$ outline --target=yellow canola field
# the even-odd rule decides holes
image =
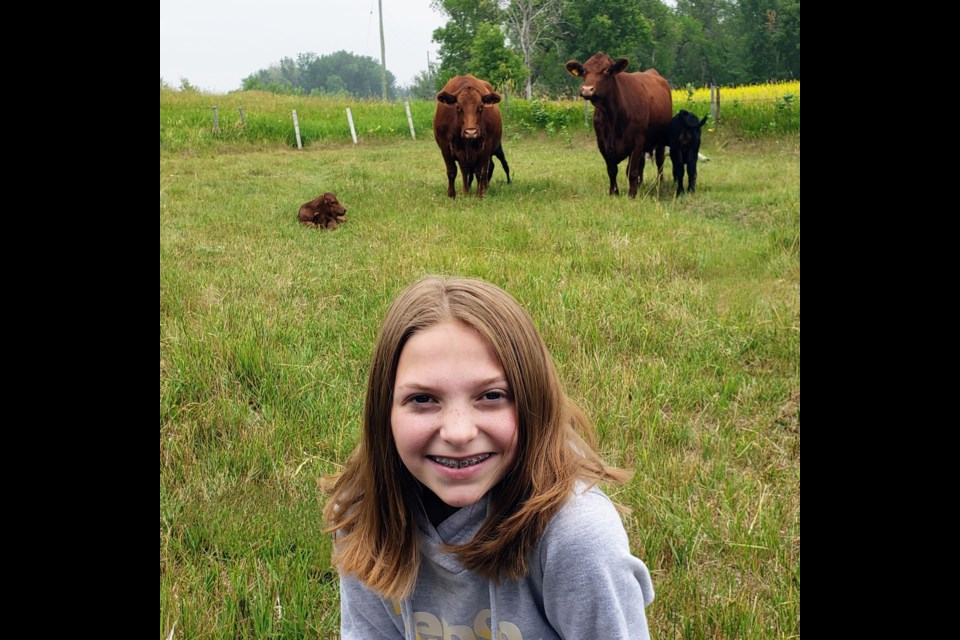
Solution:
[[[721,106],[724,102],[736,101],[746,102],[751,101],[774,101],[782,98],[787,95],[791,95],[798,100],[800,96],[800,81],[790,81],[792,82],[771,83],[756,85],[747,85],[731,87],[720,87]],[[692,96],[688,88],[673,88],[672,95],[674,102],[682,102],[687,100],[709,102],[710,96],[710,87],[692,88]]]

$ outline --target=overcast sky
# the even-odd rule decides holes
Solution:
[[[378,0],[160,0],[160,77],[176,88],[183,77],[202,90],[221,93],[241,88],[243,78],[286,57],[294,58],[299,53],[327,54],[342,50],[380,60]],[[428,52],[431,61],[437,62],[437,45],[432,42],[432,31],[445,23],[445,17],[430,8],[430,0],[382,0],[383,10],[387,68],[396,77],[398,85],[408,85],[416,74],[426,69]]]

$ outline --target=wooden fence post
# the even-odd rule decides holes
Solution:
[[[296,110],[292,110],[292,116],[294,125],[297,144],[298,149],[302,150],[302,146],[300,130],[299,125],[298,118]]]
[[[240,106],[239,107],[239,113],[242,125],[242,127],[245,127],[246,123],[245,118],[245,114],[242,105]]]
[[[215,133],[220,133],[219,120],[218,109],[217,105],[212,107],[214,125],[213,129]]]
[[[720,119],[720,88],[716,85],[711,85],[710,90],[710,113],[714,123],[718,123]]]

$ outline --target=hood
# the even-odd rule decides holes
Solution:
[[[418,542],[421,561],[429,559],[438,570],[445,572],[453,579],[463,573],[468,571],[455,556],[447,551],[446,545],[458,545],[466,543],[473,539],[481,527],[488,514],[489,502],[489,493],[479,501],[456,511],[436,527],[429,520],[425,510],[421,504],[416,514],[416,524],[418,531]],[[400,603],[401,615],[403,619],[406,640],[417,640],[412,601],[406,598]],[[487,589],[489,597],[490,619],[490,629],[499,629],[499,620],[497,612],[498,592],[498,583],[493,580],[488,580]]]

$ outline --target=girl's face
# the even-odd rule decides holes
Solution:
[[[448,320],[412,335],[402,349],[397,368],[391,412],[392,434],[401,460],[413,476],[449,507],[458,508],[475,503],[504,476],[515,460],[517,447],[517,421],[515,403],[503,369],[488,343],[472,328],[458,320]]]

